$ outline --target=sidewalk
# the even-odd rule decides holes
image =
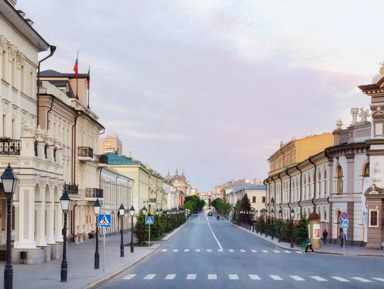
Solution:
[[[345,248],[345,256],[367,256],[380,257],[384,257],[384,250],[368,249],[363,248],[365,247],[355,246],[348,246],[348,244]],[[300,246],[294,244],[294,248],[291,248],[290,243],[284,242],[278,242],[278,238],[275,238],[272,240],[271,236],[265,237],[265,234],[256,233],[249,230],[245,228],[238,226],[242,229],[258,237],[258,238],[268,242],[280,248],[285,250],[289,250],[300,251]],[[330,244],[324,245],[321,241],[321,248],[314,249],[316,253],[325,254],[344,255],[343,248],[338,244]],[[225,221],[229,222],[226,218]],[[236,226],[235,224],[232,225]]]

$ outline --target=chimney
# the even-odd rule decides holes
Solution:
[[[15,6],[17,2],[17,0],[8,0],[8,1],[11,5]]]
[[[32,26],[34,23],[31,19],[27,18],[29,19],[25,19],[28,23],[28,24]]]

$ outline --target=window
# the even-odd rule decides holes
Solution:
[[[369,210],[369,226],[372,227],[378,227],[378,210],[374,209],[376,210]]]
[[[262,199],[262,203],[265,203],[265,196],[263,196]]]
[[[370,167],[369,162],[365,167],[364,169],[363,176],[364,177],[369,177],[370,175]]]
[[[2,53],[2,79],[5,80],[6,80],[6,76],[7,62],[7,58],[6,53],[4,50]]]
[[[256,203],[256,196],[253,196],[252,198],[252,202],[255,203]]]
[[[338,166],[336,170],[336,194],[342,194],[343,192],[343,171],[341,167],[342,166]]]

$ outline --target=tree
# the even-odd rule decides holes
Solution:
[[[302,216],[294,230],[294,239],[296,244],[299,245],[303,242],[305,242],[308,236],[308,221],[305,216]]]
[[[138,216],[136,216],[136,225],[134,229],[134,235],[136,236],[137,242],[140,245],[144,244],[146,232],[145,225],[145,219],[141,209]]]
[[[194,212],[196,210],[195,203],[193,201],[189,200],[185,202],[183,207],[185,208],[183,209],[188,209],[192,212]]]
[[[251,210],[251,206],[250,201],[247,194],[244,194],[240,202],[240,211],[247,211],[247,212]],[[251,218],[251,215],[247,214],[240,214],[240,223],[249,223]]]
[[[195,210],[199,211],[204,207],[205,203],[205,201],[204,200],[200,200],[198,196],[194,195],[190,196],[187,196],[185,199],[185,203],[189,201],[191,201],[194,205],[194,212]]]
[[[214,199],[211,203],[211,205],[215,208],[217,212],[221,213],[222,211],[222,202],[221,198],[218,198]]]

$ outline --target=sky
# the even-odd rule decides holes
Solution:
[[[123,143],[123,153],[148,164],[164,176],[168,173],[183,172],[192,185],[202,192],[213,190],[214,186],[235,179],[265,180],[269,167],[267,159],[284,143],[313,134],[330,133],[336,128],[336,120],[341,119],[346,127],[352,122],[350,107],[369,107],[369,97],[360,92],[357,86],[371,83],[384,61],[383,15],[384,2],[380,0],[327,0],[319,1],[297,0],[114,0],[103,1],[99,0],[18,0],[16,8],[25,11],[26,17],[34,21],[34,28],[49,44],[58,46],[54,56],[42,63],[42,70],[51,69],[64,73],[71,73],[79,50],[79,73],[86,73],[91,66],[90,106],[106,129],[104,134],[118,134]],[[49,52],[41,52],[39,58],[45,57]]]

